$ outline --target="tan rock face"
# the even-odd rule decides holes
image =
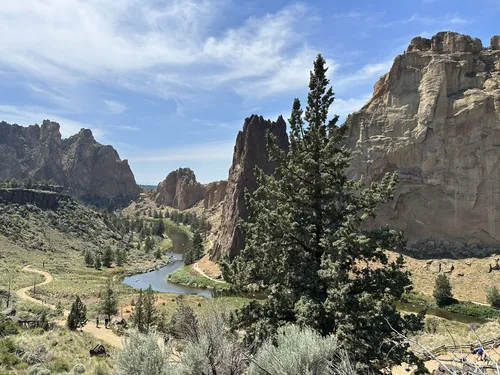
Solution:
[[[387,225],[404,230],[411,248],[418,252],[449,252],[459,256],[500,245],[500,51],[481,49],[481,42],[468,36],[452,33],[439,33],[430,40],[422,38],[413,39],[406,53],[397,56],[391,69],[376,85],[376,92],[367,105],[347,119],[349,145],[353,150],[353,159],[349,174],[352,178],[366,177],[367,181],[379,180],[386,172],[399,171],[400,179],[394,201],[382,207],[374,225]]]
[[[223,180],[220,181],[212,182],[205,186],[204,207],[205,209],[209,209],[224,201],[226,194],[228,182],[229,181]]]
[[[253,170],[256,166],[263,169],[268,174],[274,173],[275,164],[269,160],[269,155],[266,148],[267,144],[266,134],[269,130],[277,139],[277,144],[284,149],[288,148],[288,138],[286,132],[286,124],[281,115],[275,123],[264,119],[260,116],[253,115],[246,119],[242,130],[238,133],[235,146],[232,165],[230,169],[222,215],[222,221],[219,233],[211,252],[211,258],[216,260],[224,256],[234,257],[245,247],[244,238],[237,224],[239,220],[247,218],[247,213],[244,196],[245,188],[252,192],[256,189],[256,181]]]
[[[126,160],[121,160],[113,147],[101,145],[95,141],[90,130],[82,129],[78,134],[62,141],[59,124],[45,120],[41,126],[35,125],[24,127],[0,122],[0,179],[15,179],[52,180],[69,188],[73,194],[91,203],[102,204],[110,202],[117,204],[126,203],[139,195],[140,189],[136,183],[131,170]]]
[[[157,205],[163,205],[168,206],[182,210],[192,207],[198,202],[204,199],[205,191],[204,186],[197,181],[194,172],[188,168],[179,168],[179,169],[170,173],[158,186],[155,193],[155,201]]]

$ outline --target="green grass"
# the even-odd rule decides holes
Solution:
[[[228,283],[219,283],[211,280],[201,275],[192,269],[192,265],[179,268],[168,276],[168,280],[173,283],[192,287],[203,288],[217,288],[222,289],[229,288],[232,286]]]
[[[446,311],[466,316],[468,316],[489,319],[496,319],[500,318],[500,310],[489,306],[480,305],[472,302],[454,300],[454,302],[445,306],[438,306],[432,298],[418,293],[413,292],[405,295],[405,302],[408,302],[423,306]]]

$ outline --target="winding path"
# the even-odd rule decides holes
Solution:
[[[114,347],[119,348],[123,347],[122,341],[120,337],[113,333],[112,329],[96,328],[94,322],[89,322],[83,327],[82,331],[89,333],[96,337],[98,339]],[[30,286],[18,290],[16,294],[19,298],[45,306],[51,309],[55,310],[56,306],[49,304],[45,304],[41,301],[28,295],[28,291],[34,287]],[[44,281],[34,286],[36,287],[45,285],[50,283],[54,280],[52,275],[48,272],[39,270],[29,265],[23,268],[23,271],[35,273],[39,274],[45,277]],[[60,326],[65,327],[67,318],[69,314],[69,310],[64,310],[62,319],[55,322]]]
[[[209,276],[202,270],[199,267],[199,265],[197,261],[193,266],[194,270],[196,271],[202,276],[212,281],[219,283],[225,283],[225,281],[216,279]]]

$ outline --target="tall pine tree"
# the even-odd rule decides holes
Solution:
[[[259,188],[252,194],[247,194],[249,217],[242,227],[246,237],[246,247],[234,261],[223,265],[224,278],[242,288],[250,286],[269,293],[265,303],[251,303],[241,309],[235,316],[236,327],[246,329],[248,340],[258,342],[275,333],[278,327],[288,322],[310,326],[322,334],[336,334],[341,343],[361,369],[381,374],[382,369],[405,363],[422,365],[403,340],[391,328],[405,334],[422,328],[421,317],[410,315],[403,317],[396,311],[395,304],[411,286],[409,275],[403,271],[403,258],[391,263],[382,249],[399,250],[404,244],[401,234],[388,229],[366,230],[361,225],[369,218],[374,216],[378,204],[390,200],[397,181],[397,175],[386,175],[381,182],[365,186],[363,182],[350,180],[345,176],[351,154],[342,144],[342,128],[337,128],[338,115],[328,122],[328,111],[335,98],[328,79],[325,60],[319,54],[310,75],[308,102],[304,117],[299,99],[295,99],[290,120],[290,147],[288,152],[279,149],[273,136],[268,136],[268,149],[278,168],[273,176],[265,175],[261,169],[255,170]]]

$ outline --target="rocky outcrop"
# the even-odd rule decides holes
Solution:
[[[20,189],[15,188],[11,189],[0,189],[0,203],[25,205],[30,204],[34,205],[44,210],[56,210],[59,206],[59,202],[63,200],[68,200],[69,196],[55,192],[47,191],[42,191],[27,189]]]
[[[372,99],[359,111],[347,118],[347,144],[353,149],[353,158],[349,174],[353,178],[364,176],[368,182],[380,180],[386,172],[399,171],[400,180],[393,202],[381,207],[374,225],[390,226],[404,231],[409,241],[409,249],[423,255],[450,253],[456,256],[477,255],[486,248],[500,246],[500,51],[482,48],[481,40],[456,33],[444,32],[435,35],[432,39],[414,38],[406,52],[397,56],[390,71],[377,82]]]
[[[276,122],[264,120],[262,116],[253,115],[246,119],[242,130],[238,133],[234,150],[232,166],[229,171],[229,175],[222,215],[222,221],[219,233],[211,252],[211,258],[217,260],[224,256],[232,258],[238,254],[245,246],[243,237],[238,225],[239,220],[247,217],[244,194],[246,188],[251,192],[255,190],[257,185],[253,170],[256,166],[263,169],[265,173],[270,174],[274,172],[275,164],[268,158],[266,134],[268,131],[276,137],[278,146],[284,149],[288,149],[288,139],[286,131],[286,124],[281,115]]]
[[[197,181],[194,172],[188,168],[180,168],[177,170],[169,173],[165,180],[160,183],[157,188],[155,194],[155,201],[157,205],[169,206],[181,210],[187,209],[204,199],[205,191],[204,186]]]
[[[205,186],[204,207],[205,209],[209,209],[215,206],[224,201],[226,194],[227,186],[229,181],[223,180],[220,181],[212,182]]]
[[[135,180],[127,161],[121,160],[113,147],[101,145],[95,141],[90,130],[82,129],[78,134],[63,140],[61,137],[59,124],[45,119],[41,126],[35,125],[24,127],[17,125],[11,125],[5,122],[0,122],[0,179],[17,179],[52,180],[70,189],[71,193],[90,203],[101,204],[115,203],[119,204],[126,203],[139,195],[140,189]]]

